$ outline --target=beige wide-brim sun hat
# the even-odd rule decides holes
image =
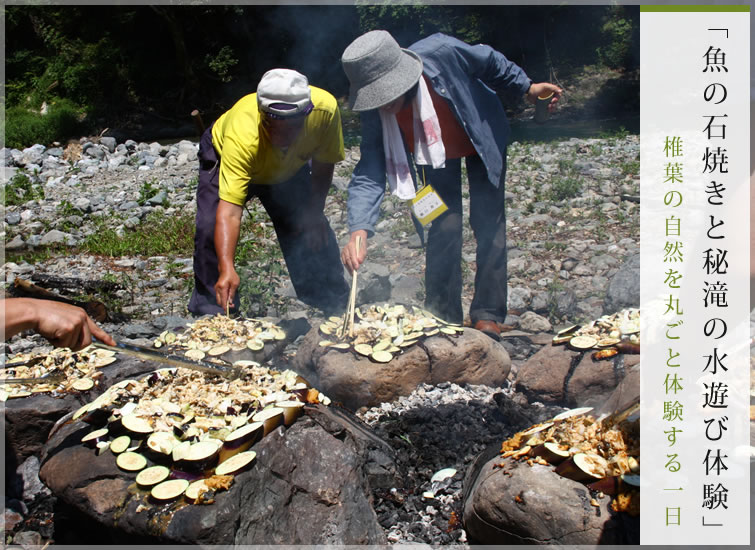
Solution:
[[[422,74],[422,61],[417,54],[407,49],[402,49],[390,34],[383,30],[375,30],[360,36],[349,45],[344,52],[341,59],[344,70],[350,82],[349,108],[355,111],[365,111],[375,109],[390,103],[411,89],[419,80]]]

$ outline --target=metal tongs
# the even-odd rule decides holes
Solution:
[[[58,383],[66,379],[66,374],[61,371],[55,371],[46,374],[40,377],[28,378],[10,378],[0,379],[0,385],[5,384],[21,384],[26,385],[49,384]],[[12,366],[18,366],[21,364],[19,363],[9,365]]]
[[[119,343],[115,346],[110,346],[94,340],[92,344],[96,348],[108,350],[133,356],[145,360],[154,361],[178,367],[185,368],[201,372],[222,376],[230,380],[234,380],[240,377],[242,373],[241,369],[230,364],[226,366],[220,364],[203,361],[189,361],[181,357],[172,355],[165,355],[148,348],[129,344]]]

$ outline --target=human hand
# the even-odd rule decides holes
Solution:
[[[358,269],[365,259],[367,254],[367,248],[366,244],[367,240],[367,231],[363,230],[358,230],[351,233],[350,240],[344,247],[341,254],[341,258],[344,265],[350,273]],[[357,249],[357,237],[359,237],[361,242],[360,243],[359,249]]]
[[[560,98],[562,93],[562,89],[556,85],[546,82],[540,83],[533,83],[530,87],[526,95],[528,101],[534,105],[537,101],[538,97],[546,97],[553,93],[553,97],[548,105],[548,111],[551,112],[555,111],[556,104]]]
[[[240,279],[234,268],[230,268],[229,270],[221,271],[217,283],[215,284],[216,300],[218,305],[224,309],[227,310],[233,307],[233,302],[236,291],[240,284]]]
[[[56,347],[67,347],[75,351],[85,348],[91,344],[93,336],[107,345],[116,346],[115,341],[92,320],[83,309],[63,303],[47,300],[37,300],[29,299],[29,305],[33,310],[34,322],[33,329],[45,338]]]

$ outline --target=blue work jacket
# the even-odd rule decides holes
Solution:
[[[525,94],[532,83],[523,70],[500,53],[486,45],[470,45],[439,32],[415,43],[408,48],[420,56],[423,62],[423,73],[428,79],[436,93],[448,100],[457,119],[465,130],[486,168],[489,179],[497,188],[501,182],[510,129],[503,107],[495,91],[513,91]],[[355,169],[349,186],[348,217],[350,232],[362,229],[373,235],[386,185],[386,173],[381,124],[377,109],[361,113],[362,142],[360,146],[361,158]]]

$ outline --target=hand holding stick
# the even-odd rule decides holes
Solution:
[[[355,269],[352,273],[352,284],[348,307],[344,324],[343,332],[345,333],[347,324],[348,326],[349,337],[353,337],[356,294],[357,288],[357,270]],[[356,236],[356,248],[358,251],[361,247],[361,236]]]

